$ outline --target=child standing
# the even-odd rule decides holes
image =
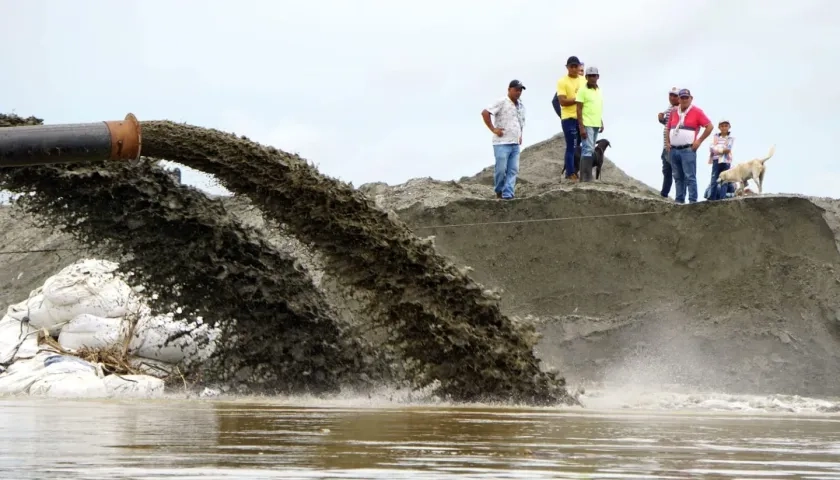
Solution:
[[[717,181],[720,174],[731,167],[732,159],[732,150],[734,143],[734,137],[731,136],[730,125],[729,121],[724,119],[719,122],[718,126],[719,132],[713,135],[708,163],[712,165],[712,175],[709,193],[708,200],[718,200],[726,198],[731,186],[730,184],[718,185]]]

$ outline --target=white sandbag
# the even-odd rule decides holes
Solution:
[[[0,395],[15,395],[28,393],[29,387],[36,381],[43,376],[46,368],[45,361],[49,358],[56,356],[54,353],[39,353],[34,358],[23,360],[19,360],[12,364],[4,373],[0,374]]]
[[[139,373],[157,378],[165,378],[176,372],[176,366],[162,361],[135,356],[131,356],[128,360],[130,366]]]
[[[23,323],[9,316],[4,316],[0,321],[0,363],[5,364],[17,359],[25,359],[34,357],[38,351],[38,342],[37,329],[31,327],[29,324]]]
[[[190,364],[207,360],[214,351],[218,337],[218,331],[205,325],[190,324],[182,320],[175,321],[171,314],[140,318],[136,327],[128,348],[132,355],[161,361],[172,364]],[[172,340],[175,335],[181,335]]]
[[[24,301],[8,306],[6,313],[6,317],[12,318],[19,321],[23,321],[26,316],[27,318],[28,310],[27,305],[29,300],[24,300]]]
[[[104,378],[104,383],[109,395],[118,397],[143,398],[159,397],[163,395],[164,391],[164,381],[155,377],[144,375],[109,375]]]
[[[119,290],[121,281],[113,282],[118,279],[115,274],[118,264],[104,260],[85,259],[68,266],[46,280],[41,291],[50,302],[56,305],[72,305],[91,296],[95,296],[109,289],[115,289]]]
[[[51,334],[55,335],[59,333],[62,327],[69,323],[72,319],[80,315],[87,314],[107,318],[125,317],[130,311],[130,304],[123,299],[101,297],[90,297],[72,305],[55,305],[41,293],[29,299],[29,319],[32,326],[38,328],[46,328]]]
[[[55,305],[73,305],[93,297],[104,297],[108,299],[120,299],[127,302],[134,291],[122,280],[110,274],[93,274],[87,275],[80,273],[57,275],[49,278],[45,283],[42,290],[43,295]]]
[[[103,380],[103,374],[100,366],[89,363],[79,358],[67,355],[53,355],[45,357],[43,362],[45,366],[36,379],[29,387],[28,394],[36,396],[44,396],[56,398],[98,398],[107,397],[108,393]]]
[[[102,398],[110,396],[103,380],[92,372],[74,372],[72,373],[65,373],[47,374],[43,375],[30,385],[28,393],[32,396],[43,396],[53,398]]]
[[[62,327],[58,339],[59,344],[66,350],[77,350],[84,347],[97,349],[108,348],[124,343],[129,327],[129,322],[123,318],[106,318],[88,314],[83,314],[75,317],[67,324]]]

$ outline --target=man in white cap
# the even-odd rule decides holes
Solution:
[[[669,155],[665,147],[667,143],[668,129],[667,124],[671,111],[679,105],[678,88],[674,86],[669,93],[669,105],[666,110],[658,114],[658,120],[660,124],[664,125],[663,140],[663,147],[661,156],[663,180],[661,192],[661,196],[667,198],[671,190],[673,179],[673,174]]]
[[[597,67],[588,67],[585,71],[586,84],[579,89],[576,97],[577,117],[581,140],[580,181],[585,182],[592,181],[593,157],[598,134],[604,131],[603,118],[603,99],[601,90],[598,84],[599,72]]]

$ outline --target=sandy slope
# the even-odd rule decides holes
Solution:
[[[437,248],[455,261],[472,266],[479,281],[504,288],[503,307],[507,313],[529,317],[540,324],[544,335],[538,353],[548,364],[558,367],[571,382],[597,380],[685,384],[734,392],[782,392],[807,395],[840,395],[840,385],[831,380],[840,367],[840,291],[837,200],[778,195],[680,207],[661,199],[654,190],[629,177],[609,162],[601,182],[583,186],[557,182],[563,141],[556,138],[523,152],[521,169],[525,181],[518,200],[509,203],[492,199],[489,168],[460,182],[436,182],[426,179],[391,188],[377,183],[363,186],[381,205],[391,207],[421,235],[434,235]],[[426,228],[441,225],[603,215],[654,211],[645,215],[512,224]]]

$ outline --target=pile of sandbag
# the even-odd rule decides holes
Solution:
[[[32,291],[28,299],[9,307],[5,316],[0,319],[0,394],[19,394],[91,397],[117,395],[157,395],[163,392],[163,379],[180,365],[187,366],[204,361],[213,353],[219,333],[197,320],[193,322],[175,321],[172,314],[153,315],[141,297],[116,274],[118,264],[104,260],[86,259],[70,265],[46,280],[42,287]],[[146,375],[103,375],[102,368],[66,353],[109,349],[120,349],[128,354],[128,361],[136,371]],[[39,342],[39,331],[57,340],[60,350]]]

